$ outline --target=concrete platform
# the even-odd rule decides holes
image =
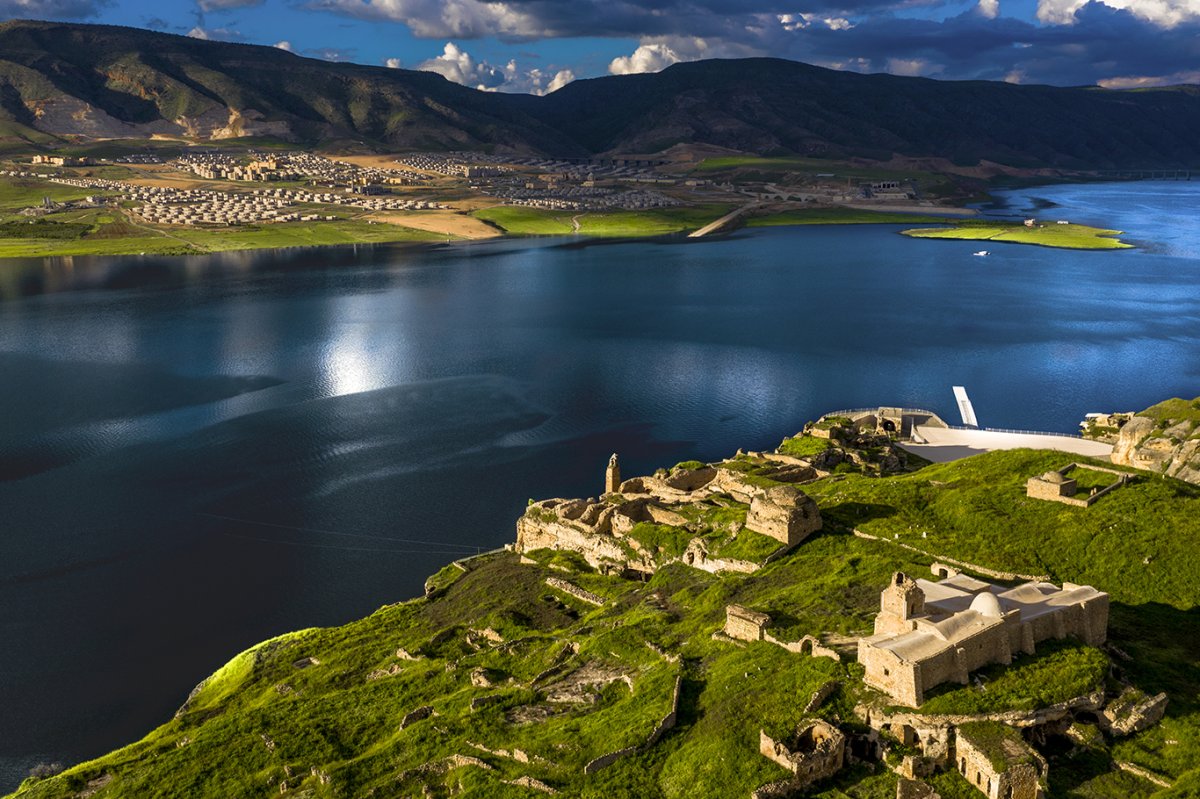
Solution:
[[[1067,453],[1103,459],[1109,458],[1113,450],[1112,445],[1090,440],[1066,436],[1042,434],[1010,433],[985,430],[966,430],[921,426],[916,428],[916,434],[927,443],[919,444],[908,441],[898,444],[904,449],[933,462],[947,462],[990,451],[1022,448],[1051,449]]]

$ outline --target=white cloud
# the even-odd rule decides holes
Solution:
[[[1093,0],[1111,8],[1127,10],[1135,16],[1164,28],[1172,28],[1184,22],[1200,18],[1200,0]],[[1039,0],[1037,8],[1037,17],[1042,22],[1055,25],[1073,24],[1076,20],[1076,12],[1088,4],[1089,0]]]
[[[293,46],[288,40],[282,40],[272,45],[276,48],[289,52],[293,52]]]
[[[211,40],[231,42],[239,42],[244,41],[244,36],[235,30],[224,28],[205,28],[201,25],[197,25],[187,32],[186,36],[192,38],[203,40]]]
[[[562,87],[575,79],[574,73],[567,68],[553,73],[539,69],[522,70],[514,58],[501,67],[473,57],[454,42],[446,42],[441,55],[417,64],[416,69],[435,72],[454,82],[484,91],[524,92],[541,95]],[[399,66],[399,59],[388,59],[389,66]]]
[[[568,69],[564,69],[557,72],[546,87],[546,93],[554,92],[572,82],[577,78],[574,72]]]
[[[933,75],[943,71],[943,67],[921,58],[906,59],[896,58],[889,58],[887,62],[887,71],[895,75],[915,77]]]
[[[847,30],[855,26],[845,17],[822,17],[816,14],[806,13],[796,13],[794,14],[783,14],[777,15],[777,19],[784,30],[791,32],[807,29],[816,24],[836,31]]]
[[[402,67],[402,60],[399,58],[393,58],[395,57],[385,59],[384,64],[387,67],[393,69],[398,69]]]
[[[683,59],[670,47],[663,43],[641,44],[631,55],[617,57],[610,62],[608,69],[610,74],[617,75],[657,72]]]
[[[977,7],[978,12],[984,17],[990,19],[994,19],[998,17],[999,13],[999,0],[978,0]]]
[[[447,42],[441,55],[417,64],[418,70],[435,72],[453,82],[479,89],[493,89],[505,82],[504,69],[495,67],[485,62],[478,62],[468,53],[452,42]]]

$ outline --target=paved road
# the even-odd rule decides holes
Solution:
[[[757,202],[753,202],[735,209],[711,223],[689,234],[688,238],[699,238],[720,230],[745,212],[761,204]]]
[[[1022,448],[1053,449],[1067,453],[1105,459],[1111,455],[1113,447],[1109,444],[1066,436],[1008,433],[983,430],[969,430],[949,429],[921,426],[916,429],[917,434],[927,443],[919,444],[904,441],[901,447],[933,462],[947,462],[990,451]]]

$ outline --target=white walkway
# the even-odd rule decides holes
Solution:
[[[962,430],[920,426],[916,430],[917,435],[927,443],[903,442],[900,447],[933,462],[947,462],[990,451],[1022,448],[1051,449],[1074,454],[1104,459],[1109,457],[1113,450],[1112,445],[1094,441],[1066,436],[999,432],[984,430]]]

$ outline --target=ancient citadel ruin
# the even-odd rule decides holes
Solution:
[[[522,553],[538,549],[568,550],[580,554],[590,565],[603,571],[649,575],[668,562],[680,562],[709,572],[753,572],[762,564],[745,558],[721,557],[717,547],[748,533],[763,536],[776,542],[767,556],[784,553],[822,527],[816,503],[793,484],[816,478],[814,468],[798,459],[778,456],[771,460],[771,480],[783,483],[766,485],[728,463],[676,469],[651,476],[621,481],[618,456],[613,454],[606,469],[605,494],[598,499],[550,499],[532,503],[517,524],[517,550]],[[689,538],[683,552],[664,551],[651,538],[663,528]],[[724,526],[714,529],[711,518],[717,510],[726,510]]]
[[[1107,642],[1109,595],[1090,586],[1034,580],[1010,586],[978,579],[936,563],[933,581],[897,572],[882,592],[872,631],[860,637],[834,636],[815,631],[786,635],[773,628],[772,614],[741,604],[726,605],[724,623],[711,637],[729,646],[775,645],[799,657],[825,657],[842,663],[855,651],[861,667],[865,699],[854,707],[854,720],[818,715],[823,704],[842,689],[841,680],[830,681],[810,697],[796,697],[806,716],[789,733],[759,731],[758,753],[790,772],[790,776],[758,787],[751,799],[804,796],[812,785],[855,763],[884,761],[901,776],[897,798],[937,799],[938,793],[924,780],[951,769],[989,799],[1036,799],[1043,796],[1050,767],[1030,742],[1052,734],[1075,734],[1082,722],[1117,737],[1155,725],[1165,711],[1167,695],[1146,696],[1129,685],[1107,696],[1103,689],[1037,710],[955,715],[928,713],[920,709],[932,690],[946,684],[968,686],[978,670],[1035,654],[1042,642],[1071,638],[1094,648]],[[788,452],[744,453],[716,464],[687,463],[647,476],[622,479],[620,459],[614,453],[605,467],[604,492],[599,498],[532,501],[517,525],[517,549],[525,558],[541,549],[571,553],[601,572],[639,578],[676,563],[714,573],[748,573],[759,569],[799,545],[823,527],[820,512],[802,486],[841,467],[876,475],[905,468],[902,451],[890,446],[917,426],[942,422],[925,411],[881,408],[831,414],[805,428],[803,439],[827,441],[802,458]],[[1085,468],[1114,474],[1112,483],[1078,497],[1070,475],[1080,466],[1074,463],[1027,481],[1027,496],[1085,507],[1129,481],[1126,473],[1090,465]],[[559,579],[553,586],[576,597],[582,589]],[[758,542],[757,556],[748,556],[748,542]],[[598,605],[603,598],[588,596],[580,599]],[[898,747],[902,756],[884,759]]]

